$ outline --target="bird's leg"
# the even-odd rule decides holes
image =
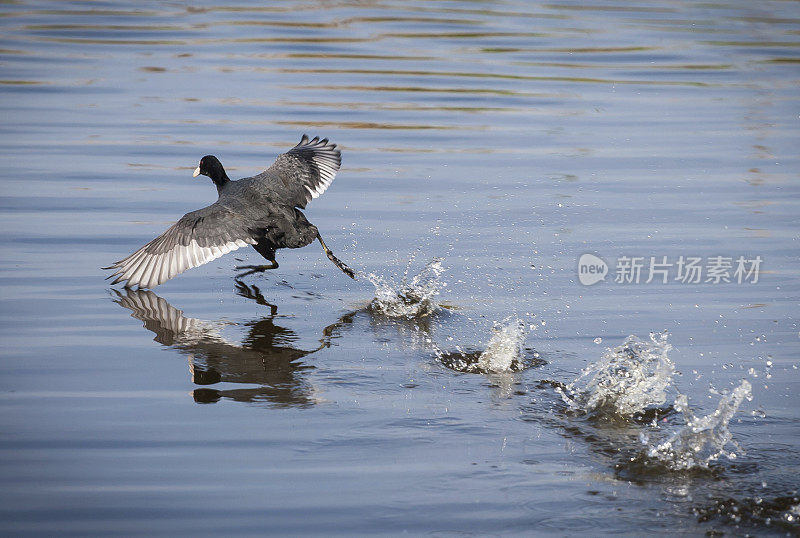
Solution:
[[[264,242],[260,242],[252,246],[263,258],[270,262],[270,265],[251,265],[237,266],[236,270],[248,270],[237,275],[237,279],[258,272],[263,272],[267,270],[275,269],[279,267],[278,263],[275,259],[275,250],[271,245]]]
[[[329,248],[328,248],[319,234],[317,234],[317,238],[322,246],[327,257],[342,271],[351,278],[355,280],[355,272],[335,256]]]

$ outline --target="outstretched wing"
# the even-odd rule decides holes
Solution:
[[[256,243],[255,232],[242,218],[221,205],[214,203],[208,207],[188,213],[161,235],[127,257],[103,269],[117,269],[109,278],[117,277],[111,285],[125,281],[125,287],[152,288],[191,268],[207,263],[233,250]]]
[[[262,173],[254,176],[255,180],[263,182],[264,187],[278,193],[278,198],[300,208],[305,208],[308,202],[322,194],[331,184],[341,164],[341,154],[334,144],[325,139],[314,138],[309,140],[308,136],[304,134],[299,144],[287,152],[278,156],[274,164]]]

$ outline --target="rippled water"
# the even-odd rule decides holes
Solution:
[[[205,3],[7,2],[0,7],[1,180],[0,367],[0,528],[4,534],[437,534],[688,534],[798,534],[800,447],[799,225],[800,7],[796,2],[453,2],[271,2]],[[214,186],[190,177],[201,155],[216,153],[232,177],[252,175],[298,141],[302,132],[331,138],[343,150],[343,166],[331,188],[305,212],[340,259],[416,305],[414,277],[436,258],[446,270],[425,314],[394,317],[373,307],[383,298],[368,278],[350,281],[315,246],[278,253],[279,269],[236,282],[234,266],[260,260],[253,250],[235,252],[146,292],[110,291],[100,268],[140,247],[184,213],[214,201]],[[632,335],[670,332],[668,356],[676,368],[663,397],[632,414],[575,412],[558,394]],[[763,259],[758,281],[698,282],[676,281],[679,258]],[[664,465],[657,456],[700,441],[709,452],[723,440],[726,455],[700,467]],[[578,258],[589,252],[610,265],[604,282],[585,287],[578,282]],[[501,372],[473,366],[488,349],[511,349],[518,361]],[[622,256],[643,258],[641,282],[615,282]],[[520,319],[525,336],[491,340]],[[670,262],[667,284],[647,266]]]

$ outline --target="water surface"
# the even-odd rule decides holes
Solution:
[[[800,431],[798,298],[800,10],[796,2],[343,2],[136,3],[20,1],[0,7],[1,182],[0,331],[4,343],[0,365],[0,526],[5,534],[400,534],[671,534],[797,534]],[[371,303],[377,292],[367,277],[352,283],[315,246],[277,253],[280,269],[236,282],[234,266],[259,260],[244,248],[147,292],[112,291],[100,269],[144,244],[184,213],[214,201],[213,185],[190,177],[201,155],[216,153],[233,178],[252,175],[298,141],[302,132],[331,138],[343,150],[343,167],[330,189],[306,211],[339,258],[364,273],[401,288],[434,259],[443,259],[433,308],[393,318]],[[667,330],[675,369],[662,404],[650,405],[644,418],[571,409],[558,392],[627,338]],[[696,417],[709,416],[744,379],[752,386],[752,401],[743,400],[727,426],[735,443],[707,469],[676,471],[641,454],[685,425],[672,403],[683,394]],[[620,256],[763,258],[759,282],[615,284],[614,263]],[[494,334],[522,319],[525,334],[510,344],[523,371],[496,372],[484,354]],[[578,282],[577,259],[592,252],[612,265],[605,282],[587,287]]]

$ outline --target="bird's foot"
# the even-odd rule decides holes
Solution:
[[[355,272],[348,266],[343,262],[336,257],[329,249],[326,252],[327,257],[343,272],[352,279],[354,280],[356,279]]]
[[[237,278],[241,278],[247,276],[251,274],[258,273],[277,268],[278,266],[277,262],[273,262],[273,265],[250,265],[236,266],[236,271],[244,271],[236,275]]]
[[[335,265],[349,277],[354,280],[356,279],[356,273],[350,268],[335,256],[331,250],[327,246],[321,236],[317,233],[317,237],[328,259],[332,261]]]

